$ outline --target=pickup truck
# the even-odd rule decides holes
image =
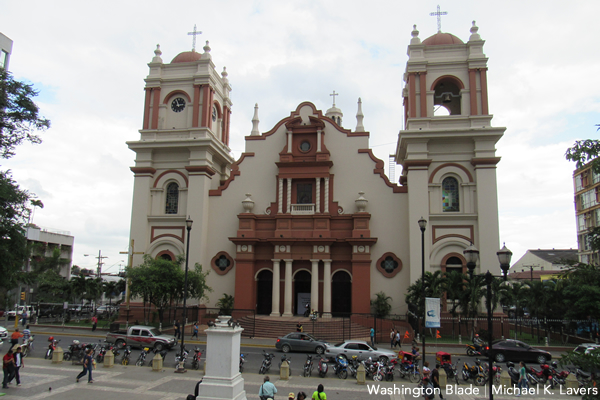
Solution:
[[[18,313],[20,319],[23,312],[23,311],[27,310],[27,315],[28,319],[31,319],[32,315],[36,315],[36,310],[34,306],[29,305],[27,306],[18,306],[16,311],[12,310],[8,311],[8,318],[10,319],[14,319],[17,313]]]
[[[150,326],[135,325],[129,327],[127,330],[107,333],[106,342],[114,344],[118,348],[122,348],[126,346],[138,347],[142,348],[147,347],[156,349],[158,351],[165,349],[170,349],[178,343],[174,336],[167,335],[163,335],[157,328]]]

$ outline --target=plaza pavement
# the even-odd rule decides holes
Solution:
[[[172,400],[185,399],[188,394],[193,393],[195,385],[202,376],[202,372],[190,370],[184,374],[176,374],[172,368],[166,368],[159,372],[154,372],[150,367],[123,366],[117,365],[112,368],[104,368],[101,363],[93,373],[94,383],[88,385],[86,377],[76,384],[75,378],[81,370],[81,366],[76,366],[69,363],[53,364],[48,360],[36,358],[27,358],[21,373],[22,386],[17,387],[15,382],[1,392],[7,393],[3,399],[14,399],[98,400],[115,399],[124,400]],[[297,393],[302,390],[311,396],[318,384],[322,383],[329,400],[342,399],[350,400],[373,399],[408,400],[418,398],[409,393],[383,394],[369,394],[369,387],[380,384],[369,380],[366,385],[357,385],[354,379],[341,380],[334,377],[330,371],[327,378],[306,378],[296,375],[292,376],[288,381],[280,381],[276,370],[269,376],[278,389],[277,399],[286,399],[289,392]],[[248,399],[258,399],[258,390],[263,381],[264,376],[253,373],[244,373],[245,388]],[[527,395],[522,398],[561,400],[573,399],[577,397],[561,394],[556,390],[551,394]],[[479,395],[467,394],[460,395],[446,394],[445,398],[449,400],[473,400],[489,397],[481,386]],[[397,379],[393,382],[382,382],[380,388],[392,388],[395,384],[398,390],[415,388],[417,386],[404,379]],[[496,395],[495,400],[514,399],[512,395]],[[462,389],[471,385],[460,385]]]

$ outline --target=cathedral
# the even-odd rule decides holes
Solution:
[[[307,305],[324,316],[346,313],[371,313],[371,302],[379,291],[392,298],[392,313],[403,314],[408,310],[404,297],[409,286],[421,277],[423,250],[426,271],[467,271],[463,250],[473,243],[481,252],[478,272],[498,269],[499,233],[496,170],[499,161],[494,148],[506,128],[492,127],[488,106],[487,59],[483,51],[484,42],[474,21],[467,43],[449,33],[439,32],[422,41],[415,26],[411,34],[403,87],[404,126],[399,128],[394,160],[403,170],[398,183],[391,182],[384,172],[384,162],[376,158],[369,146],[370,133],[364,130],[360,98],[358,102],[355,128],[350,130],[341,110],[334,106],[324,112],[308,101],[300,104],[266,132],[258,129],[258,106],[255,110],[252,129],[245,138],[245,152],[235,161],[229,147],[232,112],[231,89],[225,68],[219,73],[214,65],[208,41],[202,52],[186,51],[165,63],[157,46],[146,77],[143,120],[139,140],[126,143],[135,154],[133,203],[130,235],[136,252],[173,260],[189,248],[189,264],[199,263],[210,272],[207,283],[213,289],[206,307],[212,307],[224,293],[234,296],[236,309],[249,309],[265,315],[290,316],[303,313]],[[194,221],[189,244],[186,229],[187,219]],[[423,218],[428,222],[423,235],[418,221]],[[143,261],[139,253],[133,259],[134,267]]]

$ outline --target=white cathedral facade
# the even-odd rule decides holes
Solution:
[[[475,22],[467,43],[453,35],[440,32],[422,41],[415,26],[410,43],[403,92],[405,123],[398,136],[395,158],[402,171],[399,185],[390,182],[384,171],[384,163],[374,156],[368,144],[371,133],[364,131],[359,103],[356,129],[342,128],[341,111],[334,107],[324,113],[308,101],[300,104],[266,132],[259,132],[256,113],[252,130],[246,138],[246,151],[235,161],[228,146],[231,115],[230,87],[225,69],[219,74],[214,66],[207,41],[203,54],[195,51],[179,53],[170,63],[164,63],[157,47],[146,79],[144,117],[139,140],[126,143],[136,153],[131,233],[136,252],[173,259],[186,251],[186,217],[194,220],[189,252],[190,266],[197,262],[210,271],[207,284],[213,288],[207,307],[212,307],[225,292],[234,296],[237,309],[253,309],[259,314],[291,316],[303,312],[306,303],[324,315],[352,312],[370,313],[370,302],[380,290],[392,298],[393,313],[406,313],[405,294],[409,285],[421,277],[421,232],[418,222],[423,216],[428,222],[425,234],[425,267],[427,271],[467,270],[463,252],[472,242],[480,251],[483,271],[496,268],[499,239],[496,168],[499,161],[494,148],[506,128],[492,127],[487,94],[487,60]],[[434,116],[434,107],[445,107],[450,115]],[[142,263],[142,255],[135,255],[133,265]]]

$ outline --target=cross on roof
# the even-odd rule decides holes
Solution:
[[[441,17],[442,15],[446,15],[449,13],[445,12],[441,12],[440,10],[440,6],[438,4],[437,9],[437,11],[436,12],[432,12],[431,11],[430,16],[437,16],[437,20],[438,32],[441,32]]]
[[[329,95],[332,96],[333,96],[333,107],[335,107],[335,96],[339,95],[339,93],[337,93],[336,94],[335,89],[332,94]]]
[[[193,32],[188,32],[188,35],[192,35],[193,37],[193,51],[195,51],[196,41],[196,36],[203,33],[201,31],[197,31],[196,26],[196,24],[195,23]]]

